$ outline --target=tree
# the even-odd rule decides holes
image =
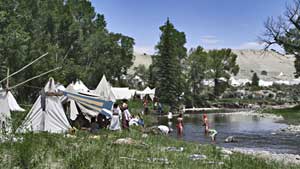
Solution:
[[[294,0],[294,4],[292,5],[288,5],[286,8],[286,12],[282,15],[277,18],[269,17],[267,21],[265,23],[265,27],[266,31],[260,39],[262,42],[266,44],[266,49],[275,44],[280,45],[287,53],[292,54],[296,57],[295,62],[294,62],[296,70],[295,77],[300,77],[300,22],[300,0]]]
[[[254,73],[252,77],[252,81],[251,85],[254,87],[258,87],[259,85],[259,80],[260,80],[256,73]]]
[[[52,73],[47,76],[32,81],[23,86],[16,89],[17,99],[22,99],[22,101],[29,101],[34,98],[39,92],[34,88],[29,88],[26,86],[37,87],[43,86],[47,79],[51,76],[65,85],[79,78],[86,82],[89,87],[95,87],[100,80],[103,74],[111,81],[115,84],[119,84],[123,76],[127,74],[127,70],[132,64],[134,39],[119,33],[112,33],[106,28],[106,24],[104,16],[96,13],[90,1],[82,0],[2,0],[0,4],[0,65],[9,67],[11,72],[14,72],[41,55],[47,52],[49,53],[46,57],[28,68],[23,72],[11,78],[12,84],[15,84],[59,66],[63,67],[59,71]],[[7,73],[0,70],[0,78],[2,79]]]
[[[239,67],[236,62],[237,56],[236,54],[232,53],[231,49],[222,49],[220,50],[212,50],[208,52],[209,61],[211,70],[210,72],[214,81],[215,86],[214,87],[214,94],[215,96],[219,96],[226,88],[227,87],[227,82],[230,78],[232,74],[235,75],[239,72]],[[226,82],[226,83],[222,82],[222,78],[227,81]]]
[[[209,75],[208,76],[209,64],[209,60],[207,52],[201,47],[199,46],[196,48],[192,48],[189,55],[188,60],[188,85],[189,83],[188,90],[190,90],[191,88],[192,100],[192,106],[201,104],[201,101],[200,96],[204,89],[203,80],[205,80]],[[188,97],[187,94],[189,92],[186,92],[186,97]]]
[[[157,55],[153,56],[154,59],[152,67],[150,69],[156,71],[149,76],[154,76],[157,80],[155,85],[157,88],[157,94],[160,99],[160,101],[167,104],[173,108],[179,103],[179,99],[183,92],[184,84],[185,80],[183,76],[181,64],[181,59],[186,58],[186,49],[183,45],[186,43],[185,34],[176,30],[171,22],[167,19],[166,23],[160,27],[162,34],[161,34],[159,43],[156,46],[157,51]]]

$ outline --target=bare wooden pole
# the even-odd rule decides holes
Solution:
[[[57,70],[61,69],[63,67],[58,67],[53,69],[52,69],[39,75],[38,75],[26,80],[27,81],[24,81],[14,86],[9,88],[9,90],[10,90],[24,84],[30,81],[45,75]]]
[[[7,90],[9,87],[9,78],[10,70],[8,66],[7,68],[7,81],[6,86]]]

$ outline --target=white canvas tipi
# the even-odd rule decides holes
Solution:
[[[1,129],[5,129],[7,132],[10,131],[10,127],[11,111],[25,111],[24,109],[20,107],[14,97],[10,91],[2,90],[2,88],[0,88],[0,127]]]
[[[11,91],[9,91],[3,90],[0,86],[0,94],[1,96],[0,101],[3,102],[7,102],[10,111],[26,111],[22,108],[21,108],[12,94]]]
[[[11,117],[11,115],[8,102],[7,99],[7,92],[0,92],[0,129],[8,129],[9,123],[9,121]]]
[[[40,95],[34,104],[32,108],[26,117],[25,120],[18,130],[20,132],[32,131],[34,132],[45,131],[53,133],[58,133],[67,132],[69,128],[71,128],[66,116],[62,105],[59,96],[47,95],[47,93],[53,93],[57,92],[57,90],[53,78],[50,78],[44,89],[46,96],[44,96]]]
[[[106,78],[104,74],[96,89],[92,92],[95,92],[93,93],[99,96],[103,99],[108,101],[112,101],[115,102],[116,100],[116,98],[112,90],[112,88],[108,81],[107,82]]]

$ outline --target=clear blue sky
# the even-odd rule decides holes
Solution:
[[[291,4],[292,0],[90,0],[98,13],[104,14],[110,31],[124,34],[133,37],[136,43],[135,50],[139,52],[154,53],[154,47],[159,40],[160,33],[159,26],[163,25],[168,17],[178,30],[186,32],[187,42],[186,47],[189,48],[199,45],[209,49],[218,48],[233,48],[237,49],[246,48],[260,48],[260,45],[256,42],[258,38],[264,31],[263,22],[270,16],[277,16],[283,13],[287,3]]]

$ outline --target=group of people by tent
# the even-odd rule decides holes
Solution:
[[[114,88],[110,85],[105,76],[104,75],[95,90],[90,90],[82,81],[78,80],[74,83],[69,84],[66,88],[60,84],[55,82],[53,78],[51,78],[40,92],[39,96],[33,105],[22,124],[17,130],[17,132],[24,132],[31,131],[35,132],[44,131],[55,133],[59,133],[66,132],[73,127],[85,129],[86,128],[92,129],[104,127],[114,130],[118,130],[122,128],[126,129],[131,125],[143,125],[143,121],[140,115],[137,117],[132,116],[129,111],[126,101],[119,105],[115,103],[118,100],[124,100],[132,98],[134,94],[138,93],[137,91],[126,88]],[[7,122],[10,117],[10,111],[25,111],[17,103],[10,91],[0,90],[0,118],[2,126],[1,128],[8,128]],[[146,88],[145,92],[141,92],[138,94],[143,96],[147,91],[154,95],[153,90]],[[99,125],[94,125],[96,123]]]

